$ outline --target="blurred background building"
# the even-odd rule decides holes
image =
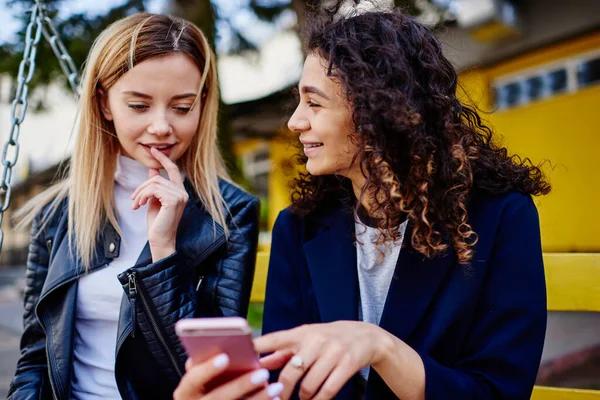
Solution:
[[[600,181],[597,155],[600,142],[600,2],[596,0],[415,0],[396,2],[431,26],[444,44],[445,53],[458,69],[463,101],[476,104],[501,141],[512,153],[529,158],[535,163],[546,162],[543,167],[554,187],[551,195],[535,200],[540,214],[545,258],[559,257],[571,266],[575,275],[583,253],[585,262],[600,264],[600,236],[596,232],[600,219],[597,209]],[[290,201],[289,181],[295,171],[291,160],[296,151],[296,138],[285,126],[295,102],[291,89],[298,83],[304,58],[297,33],[297,25],[307,7],[318,4],[319,0],[128,0],[113,0],[100,7],[90,1],[55,1],[46,1],[52,14],[61,22],[60,29],[77,65],[81,65],[93,37],[109,22],[136,10],[147,9],[182,15],[197,23],[214,43],[218,55],[223,107],[221,126],[222,145],[235,179],[262,199],[260,248],[269,250],[270,231],[278,214]],[[29,111],[21,133],[21,152],[11,208],[4,220],[5,239],[0,258],[0,266],[23,268],[29,233],[13,231],[10,213],[48,185],[57,175],[59,163],[67,158],[72,144],[71,134],[76,112],[76,101],[57,73],[58,66],[51,52],[40,51],[39,72]],[[539,383],[600,389],[600,317],[594,313],[574,313],[552,312],[550,317]],[[21,8],[15,20],[4,11],[1,15],[3,26],[15,28],[0,38],[0,81],[0,136],[4,142],[10,125],[10,111],[23,37],[13,35],[22,30],[26,7],[31,1],[10,0]],[[0,320],[2,316],[2,289],[0,285]]]

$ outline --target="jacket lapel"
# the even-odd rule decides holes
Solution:
[[[215,222],[213,225],[213,220],[206,211],[191,188],[186,181],[186,189],[189,195],[189,199],[185,207],[178,227],[176,239],[176,249],[180,258],[188,267],[195,267],[207,257],[215,250],[226,242],[226,239],[223,227]],[[134,265],[146,265],[152,262],[152,256],[148,242],[147,242]]]
[[[358,316],[358,282],[356,268],[356,250],[354,246],[354,222],[351,214],[341,210],[337,210],[329,214],[314,219],[318,226],[314,236],[303,244],[309,271],[314,288],[321,320],[326,323],[338,320],[356,320]]]
[[[177,234],[177,250],[180,257],[187,266],[191,267],[195,267],[210,255],[214,251],[226,242],[226,237],[223,227],[213,220],[195,195],[187,186],[190,197],[194,201],[188,201],[179,224]]]
[[[40,296],[40,301],[47,296],[47,294],[66,283],[76,279],[87,272],[81,262],[73,253],[69,247],[67,236],[67,219],[66,214],[61,217],[54,239],[55,241],[55,247],[50,256],[48,271]],[[99,244],[104,243],[104,237],[107,229],[105,226],[105,231],[101,234],[92,259],[90,268],[90,272],[96,271],[109,263],[112,259],[105,256],[105,248]]]
[[[412,232],[412,223],[408,224],[404,240],[405,245],[401,250],[387,296],[380,324],[382,328],[398,337],[402,340],[406,341],[415,328],[417,324],[426,311],[428,306],[456,260],[454,251],[450,249],[442,255],[428,259],[416,251],[410,244],[410,240]]]
[[[182,261],[190,267],[196,266],[215,250],[226,242],[223,227],[218,224],[213,224],[213,220],[204,209],[186,180],[186,189],[189,195],[189,199],[185,207],[177,232],[177,250]],[[85,271],[79,260],[70,254],[67,237],[67,213],[65,208],[59,220],[55,236],[55,244],[56,250],[52,252],[48,274],[43,287],[40,299],[58,287],[83,275]],[[107,225],[104,229],[99,239],[96,248],[96,253],[93,257],[90,271],[92,272],[108,264],[113,259],[106,256],[108,243],[104,238],[108,235],[116,235],[111,226]],[[151,252],[147,242],[137,260],[136,265],[146,265],[152,262]]]

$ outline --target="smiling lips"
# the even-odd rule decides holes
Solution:
[[[308,156],[318,151],[319,148],[323,147],[323,143],[317,142],[310,142],[300,141],[303,145],[305,155]]]

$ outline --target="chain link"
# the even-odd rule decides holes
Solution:
[[[75,93],[79,95],[79,87],[78,74],[75,65],[50,18],[46,16],[44,8],[40,0],[36,0],[31,10],[31,17],[26,30],[23,58],[19,66],[17,81],[17,88],[11,109],[11,129],[7,140],[3,148],[1,161],[3,169],[0,181],[0,253],[2,248],[4,233],[2,229],[2,223],[5,211],[9,208],[11,200],[13,168],[16,164],[19,153],[19,141],[20,127],[24,120],[28,105],[29,84],[33,77],[36,65],[35,61],[38,47],[42,34],[50,44],[71,87]]]
[[[69,83],[74,93],[80,95],[78,72],[73,61],[53,24],[51,18],[44,16],[42,25],[44,37],[49,43],[59,62],[60,66],[68,80]]]

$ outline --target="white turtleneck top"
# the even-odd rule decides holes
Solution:
[[[124,294],[117,275],[129,268],[134,266],[147,241],[146,205],[135,211],[131,209],[132,201],[130,196],[139,185],[148,179],[148,168],[137,161],[123,156],[119,156],[115,179],[114,195],[118,220],[123,236],[121,240],[119,257],[115,259],[106,267],[79,278],[75,315],[74,370],[72,385],[72,397],[76,399],[120,399],[114,373],[115,365],[117,330],[121,300]]]

